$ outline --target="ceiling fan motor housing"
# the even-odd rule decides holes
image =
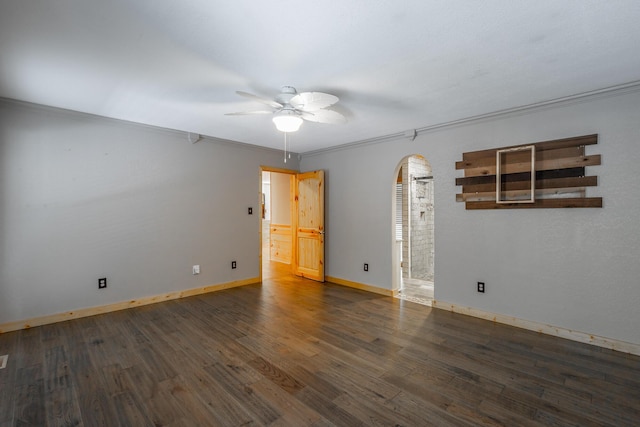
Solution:
[[[283,86],[281,89],[281,93],[276,96],[275,100],[281,104],[285,105],[289,104],[290,100],[299,93],[297,91],[294,87],[290,86]]]

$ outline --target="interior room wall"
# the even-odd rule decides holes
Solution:
[[[271,182],[270,184],[271,173],[267,171],[262,171],[262,190],[264,201],[264,222],[269,223],[271,219]]]
[[[0,99],[0,324],[84,308],[103,305],[171,292],[259,277],[259,227],[260,205],[258,186],[261,166],[282,167],[282,154],[278,151],[205,138],[194,144],[190,143],[185,132],[172,131]],[[108,278],[107,289],[98,290],[98,278]],[[286,167],[297,168],[297,156],[293,156]],[[192,265],[200,265],[201,274],[192,276]],[[237,269],[231,270],[232,260],[237,261]],[[248,207],[253,207],[253,215],[248,215]]]
[[[272,172],[271,175],[271,204],[272,224],[278,224],[291,225],[290,189],[290,183],[291,175],[282,173]]]
[[[422,154],[432,166],[435,184],[435,300],[549,325],[640,345],[640,296],[638,255],[640,248],[640,200],[635,191],[634,177],[640,162],[640,91],[604,94],[421,132],[415,140],[399,138],[303,155],[300,170],[326,169],[326,275],[391,290],[391,249],[394,234],[392,212],[396,165],[405,155]],[[587,168],[587,173],[599,176],[598,186],[587,190],[589,196],[604,198],[604,207],[585,209],[548,209],[468,211],[454,197],[461,189],[454,184],[461,172],[455,170],[455,162],[461,160],[463,152],[563,138],[598,133],[599,145],[587,147],[587,154],[602,154],[602,165]],[[486,282],[486,294],[476,292],[476,281]],[[369,262],[369,272],[363,272],[362,263]]]

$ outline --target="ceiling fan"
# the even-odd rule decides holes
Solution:
[[[225,115],[239,115],[270,114],[274,115],[272,119],[277,129],[285,133],[297,131],[304,120],[321,123],[338,124],[346,122],[346,118],[341,114],[335,111],[326,108],[338,102],[339,98],[330,94],[319,92],[306,92],[298,93],[294,87],[290,86],[283,86],[280,93],[272,100],[264,98],[242,91],[236,91],[237,94],[244,97],[262,103],[272,108],[269,110],[258,110],[242,112],[228,113]]]

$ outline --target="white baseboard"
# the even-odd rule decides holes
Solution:
[[[135,307],[203,294],[256,283],[260,283],[260,278],[253,278],[180,291],[171,292],[159,295],[114,303],[102,306],[85,308],[67,312],[43,316],[25,320],[0,324],[0,334],[13,331],[74,319],[107,313]]]
[[[532,321],[525,320],[514,317],[492,313],[469,307],[465,307],[446,302],[434,300],[432,307],[450,311],[500,323],[554,336],[618,351],[636,355],[640,355],[640,345],[636,344],[577,331]]]

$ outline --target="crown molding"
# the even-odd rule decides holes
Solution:
[[[167,135],[171,135],[183,138],[187,143],[194,144],[189,135],[193,138],[196,133],[130,121],[89,113],[52,106],[13,99],[0,97],[0,104],[4,103],[19,108],[33,110],[55,115],[78,118],[86,120],[96,120],[107,124],[127,127],[135,129],[144,129],[151,132],[155,132]],[[199,137],[196,142],[200,143],[205,142],[209,142],[245,149],[263,151],[271,153],[282,153],[281,149],[266,147],[207,135],[197,134]],[[290,152],[297,157],[300,154],[296,152]]]
[[[415,129],[416,134],[420,134],[476,123],[500,119],[507,117],[550,108],[554,108],[588,101],[594,99],[623,95],[628,93],[640,91],[640,81],[634,81],[628,83],[617,85],[540,102],[528,104],[478,115],[468,117],[446,122],[434,124]],[[301,153],[302,158],[307,157],[366,146],[403,138],[406,138],[404,131],[378,137],[361,140],[323,149],[315,150]]]

